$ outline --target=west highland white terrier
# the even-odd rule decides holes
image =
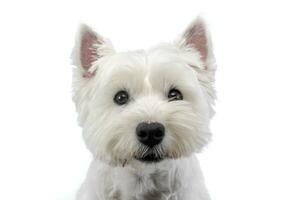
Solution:
[[[83,136],[87,147],[91,152],[94,158],[89,168],[87,176],[78,193],[76,200],[210,200],[209,196],[205,186],[203,177],[196,156],[210,140],[211,136],[209,125],[213,112],[213,105],[215,97],[214,86],[214,76],[216,68],[211,42],[208,31],[202,19],[197,18],[178,39],[171,43],[162,43],[146,51],[142,50],[125,52],[116,52],[110,42],[99,35],[86,25],[81,25],[73,52],[74,74],[74,92],[73,97],[78,113],[78,121],[83,130]]]

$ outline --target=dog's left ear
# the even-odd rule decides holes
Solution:
[[[203,88],[205,89],[212,103],[216,97],[214,87],[216,64],[213,52],[212,42],[211,41],[209,32],[206,25],[202,19],[198,17],[190,24],[177,43],[177,44],[182,51],[187,63],[196,73],[200,84],[204,86]]]
[[[96,70],[93,66],[93,65],[97,60],[106,55],[112,52],[113,52],[113,48],[110,42],[99,35],[93,30],[88,26],[84,24],[82,24],[79,28],[76,39],[75,44],[72,55],[73,63],[74,65],[78,67],[81,72],[83,77],[86,78],[90,78],[95,74]]]
[[[191,64],[193,68],[194,68],[198,71],[207,72],[211,71],[209,72],[215,71],[216,67],[215,60],[213,53],[213,49],[212,44],[210,37],[210,35],[206,25],[203,20],[199,17],[198,17],[190,24],[183,34],[179,42],[179,44],[182,48],[196,50],[197,55],[198,55],[201,60],[202,64],[202,66],[193,66],[193,64]]]

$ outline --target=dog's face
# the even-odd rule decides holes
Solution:
[[[153,163],[166,159],[174,159],[189,155],[194,152],[198,152],[206,145],[210,138],[209,121],[212,115],[212,104],[214,97],[213,83],[215,67],[209,40],[203,23],[198,19],[192,24],[178,41],[173,44],[161,44],[154,48],[147,51],[141,51],[117,53],[113,49],[109,42],[105,40],[85,25],[81,27],[73,53],[74,62],[77,67],[74,71],[74,99],[79,115],[79,122],[83,129],[83,135],[88,148],[93,154],[97,158],[114,165],[122,165],[137,162]]]

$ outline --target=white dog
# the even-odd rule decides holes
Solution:
[[[146,51],[116,52],[109,41],[100,36],[91,29],[85,25],[81,25],[73,53],[74,73],[74,100],[79,116],[78,122],[83,129],[83,137],[88,148],[92,153],[94,157],[85,180],[78,193],[77,200],[161,200],[165,199],[176,200],[206,200],[210,199],[204,184],[204,180],[195,153],[200,152],[209,141],[211,136],[209,127],[209,123],[213,113],[212,105],[215,97],[214,86],[214,76],[216,67],[208,32],[202,20],[197,18],[187,29],[181,37],[173,43],[164,43]]]

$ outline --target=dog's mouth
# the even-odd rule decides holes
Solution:
[[[134,158],[142,162],[150,163],[154,163],[162,161],[164,158],[153,153],[149,154],[143,157],[136,157]]]

